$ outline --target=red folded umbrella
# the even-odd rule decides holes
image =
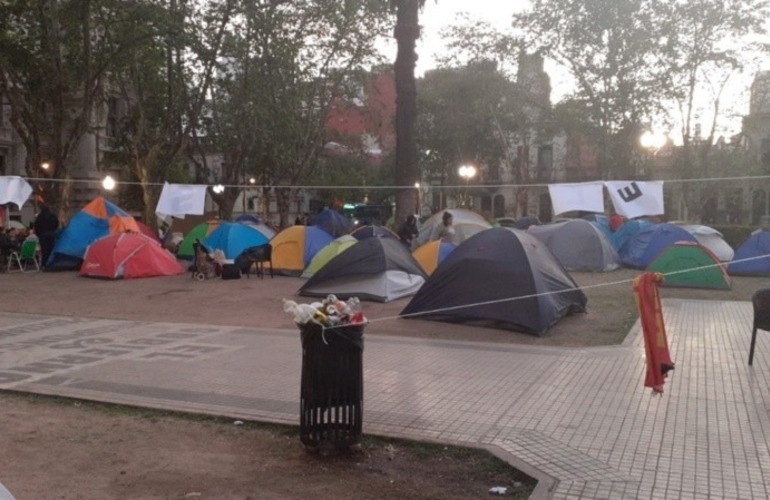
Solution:
[[[658,287],[658,283],[663,283],[663,276],[659,273],[644,273],[634,279],[633,288],[641,321],[645,344],[647,368],[644,386],[652,388],[655,393],[662,393],[665,380],[669,371],[674,369],[674,364],[670,358]]]

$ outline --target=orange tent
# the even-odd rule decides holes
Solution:
[[[47,270],[55,270],[78,269],[87,248],[94,241],[109,234],[130,232],[139,233],[140,229],[131,215],[102,197],[98,197],[90,202],[71,218],[67,226],[59,236],[46,266]]]

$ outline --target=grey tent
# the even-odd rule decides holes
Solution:
[[[477,324],[542,335],[565,315],[585,311],[587,298],[574,281],[543,244],[525,231],[508,228],[492,228],[472,236],[452,251],[428,279],[402,312],[406,318]]]
[[[617,253],[602,231],[593,223],[583,219],[573,219],[566,221],[538,226],[531,226],[527,231],[546,245],[556,259],[568,270],[602,272],[615,270],[620,268],[620,261]]]
[[[312,276],[299,290],[298,295],[324,297],[332,293],[342,299],[355,296],[363,300],[386,302],[415,294],[425,282],[426,276],[420,266],[401,242],[391,238],[367,238],[356,243],[332,259]]]
[[[419,228],[419,234],[415,240],[414,249],[430,241],[437,240],[441,231],[442,221],[444,212],[449,212],[453,217],[453,224],[456,234],[456,241],[454,243],[458,244],[473,235],[492,227],[492,225],[481,215],[466,209],[448,209],[437,212],[433,215],[422,224]]]

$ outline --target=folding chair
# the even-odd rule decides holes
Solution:
[[[271,278],[273,278],[272,255],[272,244],[268,243],[255,247],[257,251],[255,254],[256,258],[256,270],[258,278],[263,278],[265,273],[265,263],[268,263]]]
[[[7,271],[11,271],[14,266],[18,267],[19,271],[24,272],[26,271],[28,264],[33,263],[36,271],[40,271],[40,262],[38,254],[38,242],[33,240],[23,242],[19,251],[12,252],[9,256],[7,266]]]
[[[269,243],[245,249],[235,260],[236,265],[240,268],[242,273],[249,277],[253,267],[258,277],[262,278],[264,275],[264,264],[266,261],[269,265],[271,278],[273,277],[272,262],[271,258],[272,246]]]
[[[770,331],[770,289],[761,289],[754,293],[752,297],[753,313],[754,311],[753,325],[748,364],[752,365],[754,355],[756,338],[758,330]]]

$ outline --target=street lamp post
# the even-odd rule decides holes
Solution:
[[[49,172],[51,168],[51,163],[47,161],[43,161],[39,166],[40,170],[38,170],[40,179],[37,180],[36,185],[36,191],[34,199],[35,212],[37,213],[39,204],[48,202],[45,198],[45,188],[46,190],[45,182],[41,179],[49,177]]]
[[[246,213],[247,211],[247,195],[250,195],[251,191],[249,187],[245,185],[243,189],[242,198],[243,196],[243,212]],[[251,186],[255,185],[256,181],[255,177],[251,176],[248,180],[248,184]],[[252,208],[253,210],[253,205]]]
[[[465,182],[465,186],[464,190],[463,201],[464,205],[470,207],[469,199],[468,194],[468,186],[469,182],[472,178],[476,176],[477,170],[475,166],[471,165],[461,165],[458,170],[458,174]]]
[[[421,204],[420,195],[420,182],[415,182],[414,187],[415,187],[416,199],[416,213],[418,217],[421,212],[420,209],[421,209],[420,204]]]

